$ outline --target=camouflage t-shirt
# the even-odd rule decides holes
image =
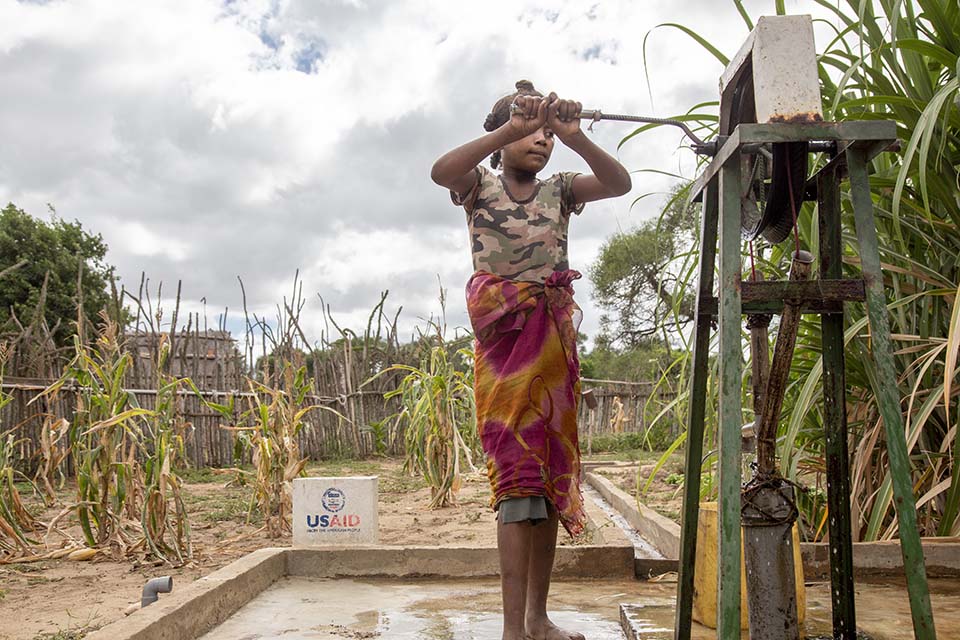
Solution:
[[[501,176],[479,165],[476,169],[477,183],[462,197],[451,191],[452,202],[465,208],[471,240],[474,270],[483,270],[507,279],[540,282],[545,282],[552,272],[568,269],[567,237],[570,213],[580,214],[584,205],[573,203],[572,182],[577,173],[568,172],[558,173],[542,181],[538,181],[531,195],[520,201],[513,197]]]

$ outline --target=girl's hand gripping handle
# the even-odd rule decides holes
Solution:
[[[549,99],[544,97],[524,95],[516,96],[510,108],[511,116],[506,125],[511,141],[518,140],[537,131],[546,124],[548,111]]]
[[[580,133],[580,114],[582,110],[581,103],[573,100],[559,99],[555,93],[551,93],[548,97],[547,117],[546,124],[560,140],[566,143],[570,138]]]

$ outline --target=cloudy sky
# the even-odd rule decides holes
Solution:
[[[212,325],[227,306],[229,327],[241,327],[239,275],[244,281],[250,309],[270,316],[300,270],[306,299],[304,326],[315,340],[323,328],[318,292],[343,324],[358,326],[386,288],[389,308],[404,307],[400,322],[406,330],[437,311],[438,277],[448,292],[448,322],[466,325],[462,289],[471,269],[464,215],[429,178],[430,165],[443,152],[478,135],[491,104],[520,78],[607,112],[669,116],[716,96],[720,64],[677,30],[652,28],[667,21],[691,26],[732,56],[747,32],[732,3],[719,0],[522,0],[473,2],[426,0],[0,0],[0,203],[12,202],[36,216],[47,216],[47,205],[104,237],[124,285],[135,288],[142,272],[170,292],[181,279],[186,308],[206,311]],[[647,198],[631,209],[631,202],[640,194],[666,191],[672,179],[638,172],[631,195],[592,205],[571,224],[571,264],[585,273],[606,238],[654,214],[660,198]],[[676,132],[649,133],[624,146],[619,157],[630,171],[649,169],[692,175],[693,158]],[[595,334],[600,317],[585,277],[577,286],[586,333]],[[590,136],[613,154],[628,125],[602,122]],[[587,169],[581,159],[559,145],[546,171]],[[773,12],[773,0],[745,1],[753,16]],[[790,13],[814,11],[812,0],[787,3]]]

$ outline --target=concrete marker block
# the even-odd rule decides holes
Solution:
[[[293,480],[293,547],[310,547],[336,545],[364,545],[379,544],[378,505],[378,478],[374,476],[359,477],[332,477],[298,478]]]

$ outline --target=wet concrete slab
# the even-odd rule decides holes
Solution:
[[[382,579],[336,579],[285,577],[264,591],[218,627],[203,636],[202,640],[264,640],[268,639],[299,640],[381,638],[386,640],[497,640],[502,632],[499,583],[495,580],[447,581],[402,581]],[[555,582],[551,590],[550,615],[556,624],[579,631],[592,640],[620,640],[624,638],[619,618],[619,604],[636,600],[639,583],[632,581],[578,581],[574,582]]]
[[[860,581],[855,584],[858,629],[874,640],[910,640],[914,638],[907,591],[903,579],[892,578],[881,580]],[[622,616],[628,640],[669,640],[673,638],[674,615],[674,595],[672,591],[664,596],[651,592],[622,606]],[[940,578],[928,580],[938,639],[960,639],[960,582],[953,579]],[[820,582],[807,585],[807,618],[803,631],[804,637],[832,637],[830,583]],[[691,634],[692,640],[704,640],[716,638],[716,631],[695,623]],[[745,630],[742,637],[749,637]]]

